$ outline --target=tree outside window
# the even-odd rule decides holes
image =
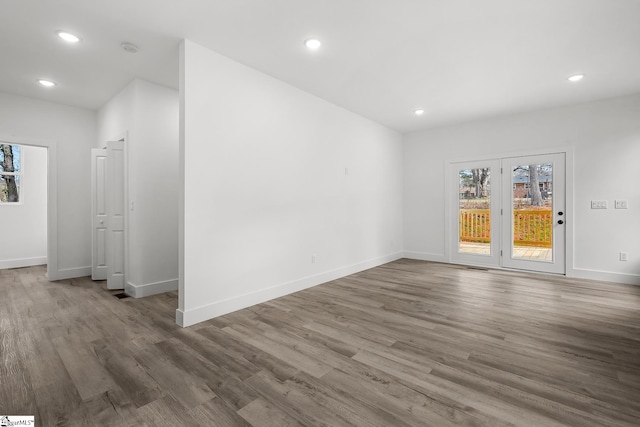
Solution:
[[[20,202],[20,180],[22,171],[21,168],[21,147],[17,145],[4,144],[0,144],[0,203],[16,203]]]

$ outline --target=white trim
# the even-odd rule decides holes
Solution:
[[[416,260],[428,261],[444,263],[450,263],[450,262],[447,256],[443,254],[436,254],[423,252],[405,251],[403,254],[403,258],[411,259]]]
[[[20,268],[41,265],[45,265],[47,262],[47,256],[43,257],[34,257],[30,258],[18,259],[6,260],[0,261],[0,269]]]
[[[572,147],[569,147],[564,150],[565,156],[565,213],[567,224],[565,228],[565,237],[566,241],[565,248],[565,275],[568,277],[573,277],[575,273],[574,268],[574,248],[575,242],[574,238],[575,224],[575,214],[576,210],[574,192],[575,173],[574,166],[574,151]]]
[[[495,159],[500,159],[516,157],[521,157],[560,153],[574,152],[571,146],[559,146],[555,147],[537,148],[505,153],[498,152],[493,154],[489,153],[481,155],[475,155],[471,158],[467,157],[463,157],[446,160],[446,163],[462,163],[480,161]]]
[[[179,49],[179,130],[178,181],[178,277],[179,282],[178,299],[178,310],[176,316],[176,321],[178,325],[183,325],[183,317],[181,313],[185,308],[185,287],[184,282],[185,256],[184,252],[185,232],[185,154],[186,150],[185,143],[185,130],[186,126],[185,111],[185,44],[185,38],[180,42]]]
[[[55,280],[60,280],[71,279],[81,277],[91,276],[91,266],[87,266],[85,267],[71,268],[59,270],[57,272]],[[53,281],[50,277],[48,281]]]
[[[57,198],[57,150],[56,141],[52,140],[34,139],[19,137],[12,135],[0,134],[0,141],[12,144],[43,147],[47,148],[47,255],[47,277],[49,281],[60,280],[68,277],[63,277],[66,273],[58,271],[58,221]],[[81,274],[73,277],[79,277],[85,274]]]
[[[185,311],[180,308],[176,310],[176,323],[180,326],[185,327],[245,308],[287,295],[334,280],[391,262],[403,258],[403,253],[399,252],[348,266],[342,267],[319,274],[280,284],[261,290],[225,300],[216,302]]]
[[[477,267],[500,271],[508,271],[535,275],[560,276],[564,276],[571,279],[584,279],[634,285],[640,285],[640,275],[636,274],[608,272],[604,271],[584,269],[578,268],[572,269],[571,274],[561,275],[551,273],[514,269],[478,264],[468,263],[462,264],[455,262],[449,262],[444,255],[418,252],[404,251],[404,258],[409,259],[442,263],[454,265]]]
[[[184,314],[182,310],[181,309],[177,309],[176,312],[176,324],[180,326],[185,327],[184,324]]]
[[[570,277],[567,273],[567,277],[592,280],[612,282],[635,285],[640,285],[640,275],[636,274],[620,273],[586,269],[574,268]]]
[[[125,288],[125,292],[126,294],[135,298],[140,298],[162,293],[172,291],[178,290],[178,279],[169,280],[140,285],[136,285],[130,282],[126,283]]]
[[[57,149],[54,142],[48,148],[48,181],[47,185],[48,209],[48,215],[47,234],[48,238],[47,245],[47,277],[49,281],[59,280],[58,259],[58,217],[57,194],[58,183],[57,182]]]
[[[450,261],[446,255],[431,254],[431,253],[414,252],[408,251],[410,252],[404,252],[404,258],[408,259],[440,263],[452,265],[456,266],[475,267],[486,269],[509,271],[514,271],[514,270],[503,268],[499,266],[474,262],[472,261],[474,260],[462,262],[458,261]],[[537,272],[529,272],[533,274],[537,274]]]

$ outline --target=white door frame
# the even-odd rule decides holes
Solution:
[[[445,214],[445,253],[446,261],[450,263],[459,263],[452,258],[452,254],[455,249],[451,243],[453,233],[457,233],[457,218],[453,218],[453,213],[451,207],[453,203],[451,200],[458,185],[452,178],[454,169],[457,163],[474,162],[488,160],[559,153],[565,153],[565,215],[566,221],[565,234],[566,238],[565,251],[565,277],[577,277],[573,262],[574,256],[574,218],[575,204],[573,192],[574,186],[574,151],[572,146],[558,146],[520,151],[491,154],[479,154],[468,157],[455,158],[445,161],[445,169],[446,173],[445,182],[445,204],[444,208]],[[487,266],[491,268],[506,269],[502,267]]]
[[[11,135],[0,134],[0,141],[4,143],[29,146],[42,147],[47,149],[47,279],[51,281],[63,279],[58,269],[58,234],[57,187],[57,145],[55,140],[23,138]]]

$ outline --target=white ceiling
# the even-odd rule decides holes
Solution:
[[[393,129],[406,132],[447,124],[640,92],[640,0],[161,0],[0,0],[0,91],[96,110],[135,77],[178,88],[178,44],[184,37]],[[66,45],[53,32],[62,28],[83,38],[78,45]],[[308,52],[302,42],[313,35],[324,43],[318,52]],[[140,46],[138,54],[128,54],[118,46],[125,40]],[[45,77],[59,83],[55,89],[43,89],[35,81]],[[569,83],[566,77],[581,72],[587,75],[581,83]],[[421,106],[427,113],[419,118],[411,112]]]

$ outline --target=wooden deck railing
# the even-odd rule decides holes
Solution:
[[[553,222],[551,210],[514,210],[514,245],[519,246],[527,246],[548,247],[552,247],[552,228]],[[460,241],[469,242],[489,243],[491,226],[490,219],[490,210],[486,209],[460,209],[459,227],[460,233]]]
[[[459,223],[460,241],[471,242],[490,243],[490,210],[478,209],[460,209],[460,218]]]
[[[553,219],[551,210],[514,210],[514,245],[527,246],[552,247],[552,237]]]

